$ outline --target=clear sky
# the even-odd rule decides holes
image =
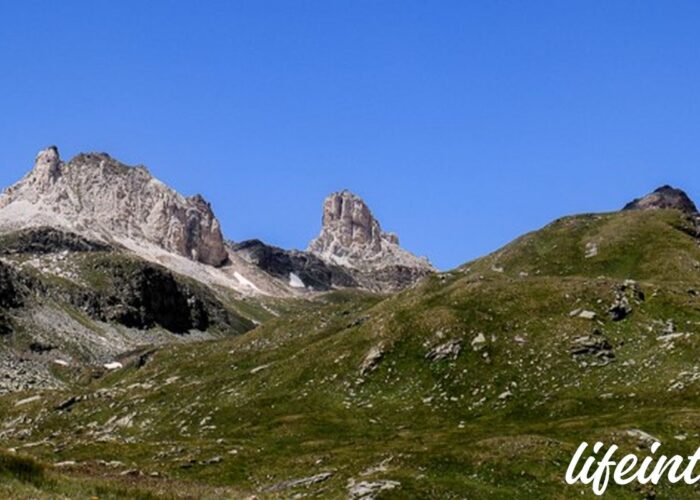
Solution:
[[[700,1],[386,1],[380,0],[194,1],[44,1],[0,2],[0,185],[6,186],[20,178],[30,167],[37,150],[56,143],[65,159],[83,151],[104,151],[129,164],[146,164],[155,175],[185,194],[201,193],[211,202],[230,240],[257,237],[279,246],[303,248],[319,230],[322,200],[328,192],[348,188],[363,196],[387,230],[398,232],[405,247],[446,269],[493,250],[517,236],[565,214],[614,209],[664,183],[675,184],[700,199]]]

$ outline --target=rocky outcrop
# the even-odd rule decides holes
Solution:
[[[326,262],[351,270],[359,284],[366,288],[382,291],[395,291],[409,286],[422,277],[435,271],[427,259],[418,257],[400,247],[397,235],[383,231],[379,222],[362,199],[348,190],[329,195],[324,202],[321,234],[309,245],[309,251]]]
[[[20,307],[23,303],[24,298],[27,293],[26,283],[20,277],[16,271],[10,266],[0,261],[0,310]]]
[[[207,202],[200,196],[184,197],[154,178],[145,167],[129,167],[102,153],[80,154],[65,164],[61,161],[56,146],[38,153],[34,168],[19,182],[6,190],[0,198],[0,230],[42,226],[66,229],[84,236],[108,242],[115,241],[132,248],[141,244],[152,245],[199,262],[215,266],[223,265],[228,258],[219,224]]]
[[[641,198],[636,199],[626,205],[622,210],[643,210],[666,209],[676,209],[691,214],[698,214],[697,208],[693,202],[684,191],[666,185],[657,189],[651,193]]]
[[[585,366],[604,366],[611,362],[615,357],[612,344],[608,340],[599,330],[594,330],[593,334],[581,336],[574,338],[570,349],[570,353],[573,358],[578,360]]]
[[[115,323],[137,329],[162,328],[170,332],[179,334],[193,331],[243,332],[252,328],[253,324],[227,309],[220,300],[207,286],[174,274],[165,268],[124,252],[116,252],[111,247],[87,240],[70,233],[63,233],[54,229],[40,228],[21,231],[0,236],[0,257],[15,259],[11,264],[0,261],[0,334],[11,332],[12,321],[8,313],[20,308],[27,309],[37,304],[53,303],[70,305],[82,311],[93,320]],[[57,255],[71,255],[72,279],[57,278],[58,267],[49,257]],[[40,263],[42,257],[46,259],[44,264]]]
[[[160,327],[173,333],[182,334],[193,330],[207,331],[211,328],[221,332],[243,332],[253,327],[252,323],[230,312],[207,287],[178,277],[166,269],[145,261],[105,254],[104,256],[92,259],[86,265],[85,274],[95,277],[95,281],[84,286],[49,283],[45,283],[40,293],[61,302],[68,303],[84,312],[92,319],[120,324],[130,328],[145,329]]]
[[[325,291],[333,288],[344,287],[356,287],[357,283],[350,272],[339,266],[328,263],[311,253],[291,250],[286,250],[266,244],[259,240],[249,240],[239,243],[231,243],[229,247],[230,253],[238,255],[267,273],[289,283],[294,288],[308,288],[318,291]]]
[[[34,279],[23,273],[19,272],[11,266],[0,261],[0,337],[10,334],[14,331],[15,323],[12,317],[12,311],[24,306],[26,300],[30,293],[31,288],[34,283]]]
[[[320,256],[326,260],[351,267],[357,267],[366,266],[384,257],[388,253],[385,247],[398,246],[398,239],[395,235],[383,232],[378,222],[362,199],[346,190],[341,192],[332,194],[324,200],[321,233],[309,246],[310,251]]]
[[[459,356],[461,349],[461,339],[453,339],[437,346],[432,349],[426,354],[426,358],[433,361],[439,361],[447,359],[455,360]]]
[[[33,254],[48,254],[62,252],[88,252],[107,251],[111,250],[111,246],[83,238],[73,233],[60,231],[52,228],[43,227],[39,228],[31,228],[13,233],[0,235],[0,255]]]

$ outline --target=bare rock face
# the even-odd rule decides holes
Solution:
[[[622,210],[642,210],[665,209],[677,209],[690,214],[698,214],[696,206],[684,191],[666,185],[657,189],[653,192],[641,198],[634,200],[626,205]]]
[[[311,243],[310,250],[323,256],[343,264],[353,261],[360,263],[379,254],[382,249],[382,232],[378,222],[372,215],[369,209],[363,200],[348,191],[333,193],[325,199],[323,208],[322,231],[319,237]]]
[[[54,182],[60,174],[60,168],[61,164],[58,150],[56,146],[51,146],[45,150],[39,152],[35,160],[35,166],[34,168],[37,174],[36,179],[45,185],[42,187],[47,187]]]
[[[369,208],[362,199],[346,190],[329,195],[324,202],[321,234],[309,245],[309,251],[327,262],[353,270],[358,281],[364,287],[381,291],[394,291],[407,287],[420,278],[434,271],[432,265],[424,258],[417,257],[399,246],[399,238],[394,234],[383,231],[378,220],[374,218]]]
[[[317,291],[325,291],[335,288],[350,288],[358,286],[351,273],[343,267],[331,264],[308,252],[293,250],[287,250],[266,244],[259,240],[249,240],[238,243],[229,243],[229,254],[239,256],[271,275],[294,284],[293,286],[307,288]]]
[[[38,153],[34,168],[20,181],[0,195],[0,229],[11,230],[42,226],[58,227],[108,242],[116,241],[128,247],[143,243],[153,245],[196,261],[215,266],[223,265],[228,258],[219,223],[207,202],[200,196],[184,197],[153,177],[145,167],[129,167],[113,159],[107,154],[81,154],[66,163],[61,162],[57,147],[53,146]]]

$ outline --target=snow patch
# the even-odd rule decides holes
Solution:
[[[299,276],[294,273],[290,273],[289,280],[289,285],[294,288],[305,288],[305,284],[304,283]]]
[[[242,285],[250,288],[254,290],[259,291],[259,289],[249,280],[237,271],[235,273],[234,271],[234,276],[238,282]]]
[[[25,399],[20,400],[15,403],[14,407],[20,406],[37,401],[41,399],[41,396],[37,395],[35,396],[29,397]]]

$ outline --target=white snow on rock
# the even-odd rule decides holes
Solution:
[[[256,367],[250,370],[250,374],[254,374],[259,373],[259,372],[264,370],[270,366],[272,364],[265,364]]]
[[[30,397],[17,401],[14,406],[16,407],[31,403],[37,401],[41,399],[41,396],[37,395],[35,396]]]
[[[290,273],[289,280],[289,285],[294,288],[305,288],[306,286],[299,276],[294,273]]]
[[[234,276],[238,281],[240,284],[253,290],[259,291],[255,284],[254,284],[238,272],[236,272],[238,271],[234,272]]]
[[[123,368],[123,364],[120,362],[115,362],[117,361],[113,362],[107,363],[103,365],[105,369],[112,370],[119,369]]]

